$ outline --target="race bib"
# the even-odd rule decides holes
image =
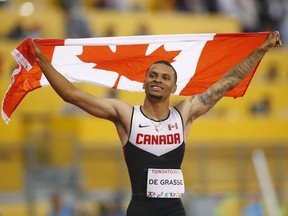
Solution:
[[[147,197],[152,198],[181,198],[184,194],[185,190],[184,185],[184,181],[182,173],[183,172],[179,169],[159,169],[149,168],[148,170],[147,185]]]

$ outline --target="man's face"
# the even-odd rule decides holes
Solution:
[[[148,70],[146,76],[143,86],[147,95],[153,98],[160,99],[164,98],[169,97],[171,93],[175,93],[177,87],[175,81],[175,73],[173,69],[165,64],[157,63],[158,64],[153,64]]]

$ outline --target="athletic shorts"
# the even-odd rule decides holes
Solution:
[[[181,199],[177,198],[139,198],[141,199],[132,196],[132,198],[129,204],[127,211],[127,216],[186,216],[185,210],[183,205]]]

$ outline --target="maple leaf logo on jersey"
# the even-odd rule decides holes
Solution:
[[[116,52],[113,52],[109,46],[84,46],[82,54],[77,57],[82,61],[88,63],[96,63],[95,69],[101,69],[109,71],[117,72],[119,76],[114,84],[113,88],[117,88],[121,76],[124,76],[129,79],[134,81],[143,82],[145,77],[146,71],[150,65],[158,60],[166,60],[171,63],[173,62],[175,57],[181,52],[181,50],[171,51],[166,51],[163,45],[159,47],[147,56],[146,54],[149,44],[141,44],[139,45],[116,45]]]

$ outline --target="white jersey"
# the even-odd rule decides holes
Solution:
[[[181,116],[179,112],[173,107],[169,108],[170,111],[168,117],[165,119],[160,121],[156,121],[144,115],[144,114],[141,110],[140,106],[135,106],[134,109],[131,125],[131,130],[129,140],[130,143],[143,150],[155,155],[160,156],[173,150],[179,147],[183,142],[183,125]]]

